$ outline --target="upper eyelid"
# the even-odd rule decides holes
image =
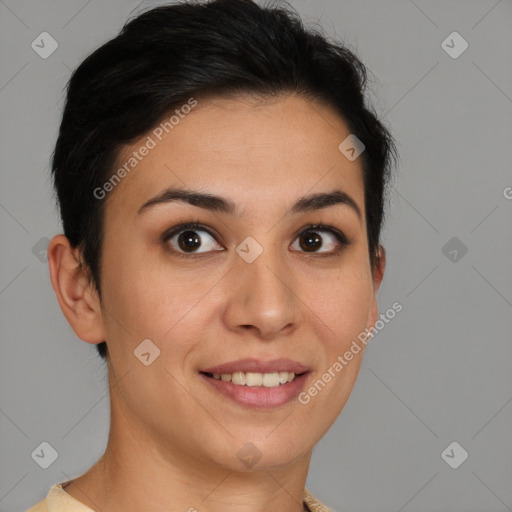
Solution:
[[[321,223],[317,223],[315,224],[309,224],[297,231],[294,236],[296,237],[300,234],[305,232],[314,231],[325,231],[329,232],[337,237],[338,234],[342,239],[342,241],[348,244],[349,242],[348,238],[344,232],[338,228]]]
[[[162,240],[165,241],[182,232],[188,230],[200,230],[205,231],[212,237],[216,238],[220,235],[215,234],[216,232],[207,227],[200,223],[196,222],[186,222],[177,225],[170,229],[164,232],[162,236]]]

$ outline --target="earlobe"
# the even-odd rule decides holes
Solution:
[[[87,268],[80,263],[78,248],[72,249],[68,239],[62,233],[53,237],[48,246],[48,257],[51,283],[62,311],[77,336],[88,343],[99,343],[106,340],[102,319],[100,302],[96,289],[88,281]]]

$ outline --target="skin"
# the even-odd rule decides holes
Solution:
[[[48,250],[52,286],[63,312],[78,338],[92,344],[106,340],[109,348],[109,380],[111,400],[111,428],[105,455],[86,473],[67,486],[65,491],[92,509],[107,512],[149,510],[231,512],[303,511],[302,498],[313,447],[338,417],[352,391],[361,363],[362,351],[306,405],[296,400],[272,410],[253,410],[238,404],[210,388],[197,373],[203,368],[246,357],[269,359],[288,357],[312,367],[304,389],[308,389],[346,351],[359,334],[378,320],[377,294],[386,265],[383,248],[373,273],[369,263],[361,160],[349,161],[337,148],[350,131],[332,109],[295,95],[261,100],[247,97],[198,99],[198,105],[107,195],[102,267],[102,302],[79,263],[79,255],[63,235],[54,236]],[[209,211],[183,202],[163,203],[137,215],[140,205],[172,184],[230,198],[243,212],[238,216]],[[163,232],[187,221],[198,221],[211,230],[215,238],[200,230],[202,256],[196,259],[179,258],[177,240],[161,242]],[[288,214],[291,205],[302,195],[339,189],[350,195],[362,211],[361,220],[349,206],[339,204],[306,213]],[[311,253],[300,244],[302,228],[313,222],[341,229],[350,243],[334,254],[339,243],[330,231],[316,230],[324,242]],[[134,357],[133,350],[147,337],[161,349],[160,356],[148,367]],[[249,265],[234,249],[249,235],[263,247],[263,253]],[[263,454],[255,467],[247,468],[236,454],[249,441]],[[119,165],[147,139],[145,135],[119,155]]]

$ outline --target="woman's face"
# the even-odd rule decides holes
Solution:
[[[182,453],[202,462],[243,471],[257,461],[257,468],[282,468],[306,456],[334,421],[346,403],[357,376],[363,351],[358,353],[326,383],[311,394],[307,391],[347,352],[358,335],[377,320],[376,292],[382,275],[373,280],[369,262],[361,159],[349,160],[337,147],[350,133],[343,121],[328,108],[296,96],[257,103],[247,98],[202,100],[167,133],[153,130],[122,152],[117,162],[120,169],[137,151],[137,163],[107,196],[102,264],[102,329],[109,348],[110,368],[118,380],[111,390],[112,410],[124,421],[112,421],[112,428],[131,430],[129,434],[166,457]],[[221,208],[221,201],[168,200],[142,206],[168,189],[180,188],[186,192],[219,196],[235,210]],[[267,386],[241,386],[227,380],[244,381],[243,370],[271,374],[296,367],[301,376],[275,387],[276,379],[288,380],[288,374],[264,376]],[[303,201],[306,197],[338,191],[344,201]],[[232,362],[220,379],[201,373]],[[180,224],[192,222],[201,226],[180,228]],[[259,375],[251,375],[250,383],[259,384]],[[308,231],[309,224],[325,225]],[[254,365],[236,361],[251,359]]]

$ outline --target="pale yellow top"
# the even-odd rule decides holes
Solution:
[[[68,482],[56,483],[51,487],[45,499],[41,501],[26,512],[93,512],[93,510],[77,500],[66,492],[62,487]],[[316,500],[312,494],[306,489],[304,489],[304,503],[310,512],[333,512],[332,510]]]

